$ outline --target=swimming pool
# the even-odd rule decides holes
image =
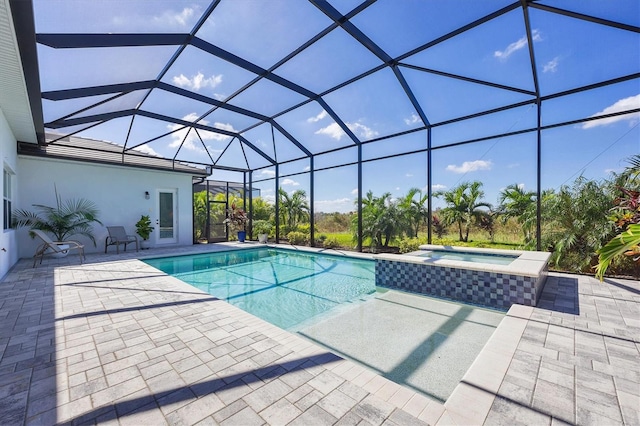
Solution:
[[[287,249],[259,248],[202,254],[149,259],[143,261],[148,264],[191,285],[284,329],[290,329],[344,303],[355,301],[375,292],[375,262],[371,260],[311,253],[303,253]]]

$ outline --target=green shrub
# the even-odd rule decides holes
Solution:
[[[287,239],[291,245],[308,245],[309,241],[309,237],[308,235],[301,232],[293,231],[295,232],[289,232],[287,235]]]
[[[273,226],[271,222],[266,220],[255,220],[257,221],[253,221],[253,233],[256,235],[262,234],[266,234],[270,235],[272,234]]]
[[[415,251],[419,250],[419,245],[427,243],[422,240],[418,238],[403,238],[399,243],[399,250],[401,254]]]
[[[333,237],[329,238],[326,238],[323,243],[323,247],[328,248],[336,248],[340,247],[340,245],[337,238]]]

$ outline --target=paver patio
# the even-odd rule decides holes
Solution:
[[[118,255],[88,255],[86,264],[79,265],[75,256],[60,260],[48,259],[34,270],[29,260],[21,260],[0,283],[0,424],[300,424],[555,424],[561,422],[585,424],[640,424],[640,284],[636,281],[616,280],[600,283],[591,277],[551,274],[538,309],[513,306],[445,405],[396,384],[297,335],[278,328],[152,268],[135,258],[142,253],[129,252]],[[153,255],[215,250],[229,247],[222,244],[149,251]]]

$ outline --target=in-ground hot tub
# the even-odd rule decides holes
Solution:
[[[419,251],[401,255],[383,254],[375,256],[375,269],[376,285],[384,287],[437,296],[506,310],[513,304],[535,306],[540,296],[547,276],[550,252],[520,251],[427,245],[423,245]]]

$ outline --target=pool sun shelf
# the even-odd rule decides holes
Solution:
[[[507,309],[513,304],[535,306],[542,292],[547,275],[550,253],[531,251],[521,251],[428,245],[420,246],[420,251],[401,255],[381,254],[375,256],[376,286],[392,288],[453,299],[464,302],[478,304],[500,309]],[[513,257],[513,261],[505,265],[482,262],[425,257],[426,251],[446,252],[453,255]]]

